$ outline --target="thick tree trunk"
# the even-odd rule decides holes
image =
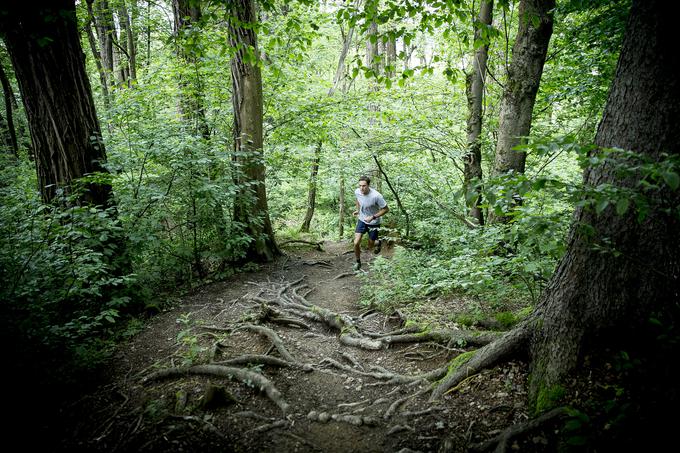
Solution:
[[[477,219],[478,224],[483,225],[484,221],[483,211],[479,208],[481,191],[477,188],[471,187],[472,181],[482,182],[481,152],[481,140],[483,101],[486,67],[489,43],[487,42],[475,50],[472,65],[472,72],[467,75],[466,82],[469,115],[467,123],[467,142],[468,150],[464,158],[464,191],[466,195],[472,189],[477,193],[474,199],[465,195],[467,199],[472,201],[468,203],[469,209],[469,215]],[[474,43],[478,42],[482,37],[481,27],[490,25],[492,22],[493,0],[482,0],[480,7],[480,11],[474,27]]]
[[[74,2],[67,0],[56,0],[51,2],[41,2],[37,5],[20,2],[4,8],[8,14],[0,20],[0,24],[12,61],[28,120],[35,153],[39,185],[44,201],[50,202],[61,189],[68,193],[73,190],[72,184],[79,178],[97,172],[106,173],[102,165],[106,157],[86,71],[77,26]],[[97,205],[107,206],[111,200],[111,188],[108,184],[92,182],[88,184],[80,197],[81,201]]]
[[[258,261],[268,261],[280,253],[275,241],[268,210],[265,181],[265,170],[263,152],[263,134],[262,130],[263,108],[261,73],[256,61],[259,55],[256,36],[252,28],[246,25],[257,23],[254,0],[239,0],[231,2],[230,44],[236,51],[231,63],[232,84],[233,84],[232,96],[234,115],[234,157],[237,168],[236,182],[239,187],[239,193],[235,202],[234,221],[245,225],[246,232],[252,239],[246,254],[247,259]]]
[[[619,216],[611,206],[598,216],[586,208],[577,209],[569,240],[568,250],[537,307],[543,321],[536,324],[531,348],[532,364],[530,395],[539,407],[546,403],[555,388],[563,384],[565,376],[576,367],[583,355],[592,347],[602,348],[618,344],[623,339],[643,341],[642,334],[652,316],[662,318],[677,304],[680,272],[680,223],[677,214],[680,198],[678,190],[665,189],[648,194],[657,208],[640,221],[634,208]],[[596,139],[596,145],[605,148],[615,147],[633,151],[657,161],[666,153],[677,156],[680,152],[680,84],[675,67],[680,67],[680,55],[675,47],[673,17],[659,1],[634,1],[614,81]],[[613,162],[588,169],[584,175],[587,185],[609,183],[623,187],[634,187],[638,177],[621,178]],[[587,234],[581,225],[594,227],[595,234]]]
[[[317,178],[321,157],[321,153],[323,142],[319,142],[316,148],[311,170],[308,186],[308,191],[307,208],[304,220],[300,229],[301,232],[309,232],[311,221],[314,215],[317,186]]]
[[[498,134],[494,167],[494,175],[511,172],[524,173],[526,153],[513,151],[513,147],[519,144],[530,132],[532,117],[532,112],[542,73],[546,55],[553,28],[553,10],[555,6],[555,0],[521,0],[519,11],[519,29],[512,52],[512,62],[509,69],[508,78],[501,101]]]

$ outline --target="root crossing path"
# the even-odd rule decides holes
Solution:
[[[511,362],[474,374],[433,400],[433,392],[446,376],[450,362],[462,353],[493,340],[497,335],[471,335],[452,326],[409,326],[398,312],[386,313],[358,304],[361,285],[370,285],[373,258],[369,258],[360,273],[351,272],[353,257],[348,243],[326,243],[319,249],[302,246],[288,248],[285,256],[255,272],[236,275],[227,281],[208,285],[185,297],[176,307],[156,317],[116,353],[108,382],[64,411],[74,427],[62,444],[67,451],[170,452],[252,451],[257,452],[450,452],[513,447],[507,429],[527,421],[525,384],[526,376],[523,363]],[[541,452],[545,440],[538,433],[530,442]],[[494,438],[504,438],[502,444],[487,441]],[[383,250],[387,260],[391,250]]]

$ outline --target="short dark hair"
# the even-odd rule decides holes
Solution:
[[[361,177],[360,175],[359,181],[364,181],[368,184],[366,185],[370,185],[371,180],[370,179],[368,176],[364,175],[362,175]]]

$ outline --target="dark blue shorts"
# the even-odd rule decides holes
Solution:
[[[356,225],[355,232],[360,234],[368,233],[368,237],[375,242],[378,238],[379,225],[369,225],[362,221],[363,220],[358,220],[357,227]]]

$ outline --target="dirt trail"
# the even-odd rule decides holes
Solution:
[[[380,313],[358,305],[361,280],[349,270],[354,260],[348,243],[325,243],[322,251],[290,247],[282,258],[254,273],[238,275],[228,281],[205,286],[187,297],[177,307],[154,318],[143,331],[121,347],[110,370],[110,384],[70,405],[62,415],[73,423],[61,446],[63,451],[152,452],[210,452],[214,451],[327,452],[468,451],[468,446],[486,440],[512,424],[527,420],[524,365],[516,362],[473,376],[438,401],[428,402],[432,384],[417,380],[391,384],[385,375],[417,376],[442,367],[462,350],[431,342],[396,344],[369,349],[342,344],[340,340],[355,339],[346,323],[341,331],[319,318],[331,312],[350,323],[365,340],[379,339],[379,334],[401,329],[403,321],[398,316]],[[521,451],[542,450],[547,440],[539,434]],[[370,277],[372,255],[364,254],[364,270]],[[243,365],[223,362],[246,356]],[[221,362],[224,368],[199,366]],[[230,370],[232,378],[214,375]]]

